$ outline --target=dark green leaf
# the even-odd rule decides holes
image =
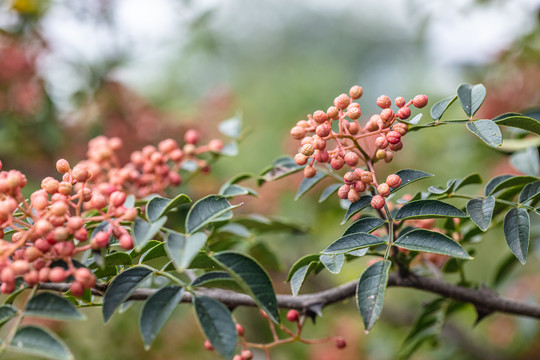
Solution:
[[[514,261],[517,260],[513,254],[510,254],[498,265],[496,273],[494,278],[493,285],[496,286],[500,285],[506,277],[507,278],[509,274],[510,275],[512,270],[518,262]]]
[[[492,179],[486,186],[485,190],[486,196],[491,195],[503,189],[520,186],[522,187],[529,183],[538,181],[539,179],[533,176],[518,176],[506,175],[502,175]]]
[[[494,122],[500,125],[508,126],[517,128],[521,129],[540,135],[540,121],[530,117],[515,113],[510,113],[506,114],[503,114],[493,119]]]
[[[358,307],[361,313],[366,331],[369,331],[373,326],[377,320],[382,310],[387,283],[389,270],[391,263],[389,260],[383,260],[375,263],[366,269],[366,270],[362,275],[359,282],[356,295]]]
[[[236,284],[236,282],[227,272],[223,271],[212,271],[203,274],[195,279],[191,284],[191,286],[198,287],[213,287],[217,284],[217,287],[222,287],[219,285],[224,284],[228,287],[230,287],[230,283]]]
[[[448,299],[441,298],[437,298],[424,306],[422,313],[418,317],[414,326],[403,343],[399,353],[401,357],[408,358],[423,344],[427,342],[432,342],[438,339],[440,333],[441,333],[446,315],[446,310],[448,306]]]
[[[388,243],[385,240],[373,235],[365,233],[353,233],[344,236],[340,238],[333,243],[320,253],[329,255],[333,254],[337,254],[346,253],[353,250],[364,248],[376,245],[380,245]]]
[[[394,192],[404,187],[405,186],[421,179],[433,176],[434,175],[419,170],[405,169],[397,172],[396,174],[401,178],[402,182],[400,186],[391,190],[391,192]]]
[[[305,167],[297,165],[295,161],[290,157],[283,157],[278,159],[270,166],[263,171],[258,181],[259,187],[263,183],[267,181],[272,181],[286,176],[302,170]]]
[[[468,122],[466,126],[473,133],[488,145],[492,147],[496,147],[502,145],[502,134],[497,124],[491,120],[487,120],[479,120],[472,122]]]
[[[36,295],[29,300],[27,304],[24,312],[26,316],[64,320],[85,320],[85,316],[76,309],[69,301],[62,297],[52,293],[47,292],[43,292]]]
[[[345,258],[345,254],[337,254],[335,255],[321,255],[319,259],[322,264],[328,269],[328,271],[334,274],[339,274],[343,266]]]
[[[485,187],[484,191],[484,195],[487,196],[491,195],[494,191],[494,190],[497,186],[498,185],[508,179],[512,178],[514,176],[512,175],[500,175],[489,180]]]
[[[123,266],[128,265],[132,265],[132,259],[130,255],[126,253],[122,252],[115,252],[109,254],[104,257],[104,262],[105,266],[115,266],[119,265]]]
[[[317,172],[315,176],[311,178],[304,178],[299,187],[296,195],[294,200],[296,201],[297,200],[306,193],[312,188],[319,182],[325,178],[328,174],[320,171],[318,172]]]
[[[164,242],[160,242],[160,243],[149,250],[142,255],[140,261],[139,259],[139,263],[145,263],[158,258],[164,257],[168,256],[165,250],[165,244]]]
[[[301,288],[307,277],[317,266],[317,262],[314,261],[297,269],[292,275],[290,280],[291,290],[293,296],[297,296]]]
[[[167,235],[165,246],[165,250],[179,272],[186,269],[204,246],[208,237],[204,233],[200,232],[195,233],[188,237],[182,234],[170,231]]]
[[[249,188],[234,184],[229,184],[225,189],[221,190],[220,191],[220,195],[221,195],[227,198],[231,198],[237,196],[241,196],[250,195],[257,196],[257,192],[250,188]]]
[[[457,96],[450,96],[441,100],[436,103],[431,107],[430,112],[431,117],[435,120],[439,120],[448,108],[457,98]]]
[[[11,319],[15,317],[17,315],[18,309],[11,305],[3,305],[1,306],[0,307],[0,326],[1,326]]]
[[[363,195],[359,200],[351,204],[348,209],[343,221],[341,223],[342,225],[351,218],[351,217],[365,208],[370,205],[370,204],[372,197],[371,195]]]
[[[248,254],[258,261],[262,266],[268,269],[273,270],[281,270],[280,261],[276,254],[269,246],[266,242],[262,241],[258,241],[250,245],[248,252]]]
[[[241,205],[236,205],[234,206],[229,203],[225,197],[218,195],[210,195],[206,197],[194,203],[194,204],[190,209],[187,215],[186,222],[186,230],[189,234],[197,231],[207,224],[216,220],[217,219],[222,220],[220,216]]]
[[[168,199],[157,196],[151,199],[148,203],[146,209],[146,213],[147,217],[150,222],[154,222],[161,217],[165,215],[172,210],[177,207],[191,202],[191,200],[186,194],[181,194],[172,199]]]
[[[471,85],[467,84],[463,84],[458,87],[457,92],[458,97],[466,114],[471,118],[476,112],[482,104],[486,96],[486,89],[483,84]]]
[[[495,199],[492,195],[485,199],[473,199],[469,200],[466,206],[467,212],[472,220],[481,230],[485,232],[488,228],[491,222],[492,217],[495,204]]]
[[[437,186],[431,186],[427,189],[430,193],[439,195],[444,194],[449,194],[453,192],[454,185],[456,181],[455,179],[450,181],[449,182],[446,188],[442,188]]]
[[[204,333],[214,348],[220,355],[226,359],[231,359],[235,352],[237,341],[237,333],[236,326],[233,320],[230,312],[224,304],[210,297],[204,296],[194,296],[193,299],[195,311],[199,322]]]
[[[22,354],[41,357],[54,360],[72,360],[73,356],[65,344],[54,334],[44,328],[36,326],[23,326],[16,333],[8,347],[9,351],[16,352]]]
[[[102,311],[105,323],[108,321],[118,307],[129,298],[131,294],[141,282],[145,280],[152,272],[152,271],[144,267],[134,267],[120,273],[112,282],[108,287],[103,298],[103,304]]]
[[[152,343],[163,327],[182,297],[184,290],[178,286],[167,286],[159,290],[146,300],[142,309],[139,324],[141,336],[145,345],[145,349],[148,350]]]
[[[286,279],[286,282],[290,282],[292,278],[292,277],[300,268],[313,262],[317,263],[319,260],[320,254],[309,254],[311,255],[306,255],[296,261],[290,269]]]
[[[530,235],[530,221],[528,212],[524,209],[520,208],[513,208],[507,212],[504,219],[503,227],[506,241],[510,249],[522,264],[525,264],[529,245]]]
[[[263,309],[274,322],[278,323],[280,322],[276,296],[269,276],[255,260],[243,254],[231,251],[217,253],[212,256],[232,277],[236,279],[239,285],[254,298],[255,302]]]
[[[241,134],[242,126],[242,117],[240,113],[233,117],[223,121],[218,124],[218,128],[220,132],[229,137],[235,139]]]
[[[252,214],[245,217],[235,217],[234,222],[242,225],[249,229],[253,232],[263,233],[279,231],[277,232],[303,233],[307,232],[307,228],[297,222],[282,218],[270,218],[257,214]]]
[[[154,240],[150,240],[152,241],[147,242],[140,250],[134,249],[129,252],[129,256],[133,259],[134,259],[141,255],[145,253],[149,250],[162,243],[161,241]]]
[[[324,202],[326,200],[336,192],[342,185],[341,183],[337,183],[333,184],[324,189],[318,201],[320,203]]]
[[[451,217],[464,218],[468,215],[452,205],[443,202],[438,200],[418,200],[416,201],[412,201],[405,204],[400,208],[395,217],[396,220],[411,219],[409,218],[419,219],[428,218]]]
[[[386,221],[380,218],[376,217],[365,217],[361,218],[354,223],[344,232],[343,236],[355,233],[370,233],[383,225]]]
[[[467,176],[465,178],[456,180],[454,189],[453,191],[455,192],[461,188],[468,185],[475,184],[480,184],[482,183],[482,179],[480,175],[478,173],[474,173]]]
[[[167,216],[164,216],[152,223],[149,223],[144,220],[140,218],[136,218],[133,228],[133,238],[135,245],[135,249],[140,250],[151,240],[153,239],[155,235],[159,232],[167,220]]]
[[[399,237],[394,243],[397,246],[409,250],[441,254],[463,259],[472,259],[465,249],[462,248],[461,245],[449,237],[439,232],[422,229],[415,229]]]
[[[527,175],[538,176],[539,172],[539,162],[540,162],[537,148],[532,146],[521,151],[517,151],[510,156],[510,162],[514,168],[523,173]]]
[[[519,196],[519,203],[524,203],[531,199],[532,199],[540,194],[540,181],[534,181],[536,182],[529,183],[524,187]]]

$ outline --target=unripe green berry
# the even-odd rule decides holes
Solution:
[[[386,109],[391,107],[392,103],[391,104],[391,100],[388,96],[384,95],[382,95],[378,97],[376,102],[379,107],[383,109]]]

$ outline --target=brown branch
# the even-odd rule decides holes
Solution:
[[[540,305],[511,299],[500,296],[487,288],[474,289],[457,286],[440,280],[412,275],[402,277],[397,273],[389,275],[388,286],[407,287],[426,291],[459,301],[470,303],[484,310],[518,315],[540,319]],[[290,308],[318,314],[323,307],[346,299],[355,296],[357,281],[352,281],[337,287],[314,293],[295,296],[287,295],[276,295],[279,308]],[[196,294],[210,296],[233,308],[239,306],[257,306],[250,296],[223,289],[199,289]],[[158,289],[137,289],[130,296],[129,300],[144,300],[155,293]],[[39,285],[41,289],[65,292],[70,288],[68,283],[44,283]],[[106,285],[102,285],[93,290],[94,295],[101,296],[106,289]],[[188,303],[192,301],[192,295],[186,292],[180,302]]]

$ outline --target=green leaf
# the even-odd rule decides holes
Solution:
[[[436,103],[431,107],[430,112],[431,117],[435,120],[439,120],[452,103],[457,99],[457,96],[450,96],[441,100]]]
[[[116,252],[108,254],[104,258],[104,262],[105,266],[119,266],[132,265],[132,259],[130,255],[126,253],[122,252]]]
[[[306,193],[312,188],[319,182],[329,175],[328,174],[323,172],[318,171],[315,176],[311,178],[304,178],[299,187],[296,195],[294,199],[295,201],[297,200]]]
[[[430,218],[451,217],[464,218],[468,216],[466,214],[454,206],[438,200],[418,200],[416,201],[412,201],[405,204],[401,207],[395,216],[395,220],[412,219],[410,218],[419,219]]]
[[[184,291],[180,286],[167,286],[159,290],[146,300],[142,309],[139,324],[140,331],[142,339],[145,345],[145,350],[148,350],[156,337],[159,333],[169,318],[181,299]]]
[[[32,356],[36,356],[54,360],[72,360],[73,356],[62,340],[48,330],[44,328],[36,326],[22,326],[16,333],[8,347],[8,350],[18,353]]]
[[[265,169],[263,171],[258,181],[259,186],[268,181],[272,181],[284,177],[302,170],[305,167],[297,165],[293,158],[289,157],[282,157],[277,159],[274,163]]]
[[[491,120],[500,125],[508,126],[521,129],[540,135],[540,121],[530,117],[515,113],[506,113],[508,114],[503,114]]]
[[[422,229],[415,229],[400,236],[393,244],[397,246],[409,250],[440,254],[463,259],[473,259],[461,245],[449,237],[439,232]]]
[[[230,118],[219,123],[218,126],[219,131],[230,138],[237,139],[241,133],[242,129],[242,117],[241,113],[237,113],[234,117]]]
[[[210,297],[204,296],[194,296],[193,301],[196,314],[200,325],[205,335],[217,352],[226,359],[231,359],[235,352],[237,341],[237,333],[236,326],[233,320],[230,312],[224,304]]]
[[[334,255],[321,255],[319,259],[322,264],[328,269],[328,271],[334,274],[339,274],[344,264],[345,256],[344,254],[336,254]]]
[[[339,254],[346,253],[353,250],[364,248],[372,246],[385,244],[387,243],[385,240],[373,235],[365,233],[353,233],[344,236],[340,238],[333,243],[320,253],[329,255],[334,254]]]
[[[227,198],[233,198],[231,197],[250,195],[257,196],[257,192],[250,188],[234,184],[230,184],[224,189],[220,190],[220,195],[221,195]]]
[[[492,195],[485,199],[472,199],[468,201],[466,206],[467,212],[472,220],[481,230],[485,232],[488,228],[491,222],[492,217],[495,206],[495,199]]]
[[[528,212],[522,208],[513,208],[506,213],[503,224],[503,228],[507,244],[512,252],[522,264],[525,264],[530,240],[530,220]]]
[[[466,114],[470,117],[474,115],[482,104],[486,96],[486,89],[483,84],[471,85],[467,84],[463,84],[458,87],[457,92],[458,97]]]
[[[11,305],[4,305],[0,306],[0,326],[1,326],[16,316],[18,312],[18,309]]]
[[[158,258],[164,257],[168,256],[165,250],[165,244],[164,242],[160,242],[160,243],[149,250],[142,255],[139,261],[140,264],[142,264]]]
[[[111,283],[108,287],[103,298],[103,304],[102,311],[105,323],[108,321],[118,307],[129,298],[131,294],[141,282],[145,280],[152,272],[152,271],[145,267],[134,267],[120,273]]]
[[[523,187],[531,182],[535,182],[539,180],[537,177],[531,176],[518,176],[506,175],[502,175],[492,179],[486,186],[485,190],[486,196],[491,195],[499,191],[504,189],[518,186]]]
[[[540,162],[537,148],[532,146],[520,151],[516,152],[510,156],[510,162],[514,168],[523,173],[527,175],[538,176],[539,172],[539,162]]]
[[[410,184],[421,179],[429,177],[434,176],[434,175],[418,170],[408,169],[404,169],[399,171],[395,174],[397,175],[401,178],[402,182],[400,186],[391,190],[392,193],[396,191],[397,191],[405,186]]]
[[[206,197],[194,203],[194,204],[190,209],[187,215],[186,222],[186,232],[191,233],[196,232],[207,224],[218,219],[222,220],[220,216],[241,205],[236,205],[234,206],[229,203],[225,197],[218,195],[210,195]]]
[[[468,129],[488,145],[492,147],[496,147],[502,145],[502,134],[499,128],[496,123],[491,120],[487,120],[479,120],[472,122],[468,122],[466,125]]]
[[[221,155],[232,157],[238,155],[238,146],[236,142],[232,141],[232,142],[227,143],[220,152]]]
[[[150,222],[154,222],[175,208],[184,204],[190,203],[192,201],[186,194],[180,194],[173,199],[169,199],[157,196],[151,199],[148,203],[146,209],[146,213],[147,217]]]
[[[449,194],[454,191],[453,190],[456,179],[449,181],[446,188],[442,188],[437,186],[431,186],[427,189],[430,193],[439,195],[444,194]]]
[[[405,122],[412,125],[415,125],[419,123],[423,115],[422,113],[419,113],[410,120],[408,121],[403,121]]]
[[[534,181],[536,182],[529,183],[524,187],[519,196],[519,203],[524,203],[534,198],[540,194],[540,181]]]
[[[201,275],[191,282],[191,286],[196,287],[224,287],[228,288],[233,287],[237,287],[236,282],[227,272],[223,271],[211,271]]]
[[[149,223],[144,220],[140,218],[136,218],[134,223],[133,230],[133,238],[135,245],[135,249],[140,250],[151,240],[153,239],[155,235],[159,232],[167,220],[167,216],[164,216],[152,223]]]
[[[188,237],[182,234],[176,232],[170,231],[167,235],[165,246],[165,250],[169,257],[173,262],[178,271],[184,271],[190,264],[204,246],[207,240],[206,234],[199,232],[195,233]]]
[[[26,305],[24,312],[25,316],[39,317],[43,318],[65,320],[85,320],[85,316],[76,309],[69,301],[62,297],[52,293],[46,292],[42,292],[31,298]]]
[[[498,265],[496,273],[494,277],[493,284],[495,286],[499,286],[503,281],[506,278],[510,275],[512,270],[518,262],[514,261],[517,260],[513,254],[510,254]]]
[[[370,233],[383,225],[386,221],[380,218],[376,217],[365,217],[361,218],[354,223],[345,231],[343,235],[347,235],[355,233]]]
[[[290,282],[294,274],[302,267],[311,263],[312,262],[318,263],[320,255],[321,254],[310,254],[304,256],[296,261],[290,269],[286,279],[286,282]]]
[[[323,191],[318,201],[320,203],[324,202],[326,200],[331,196],[338,191],[338,189],[343,185],[340,183],[336,183],[331,185],[330,185],[326,188]]]
[[[469,175],[462,179],[457,179],[455,183],[454,189],[453,191],[455,192],[461,188],[468,185],[477,184],[481,184],[482,180],[481,176],[477,173],[474,173]]]
[[[386,288],[387,286],[389,269],[392,261],[386,260],[382,261],[379,261],[367,268],[360,278],[356,294],[357,304],[363,319],[364,324],[366,331],[369,331],[373,326],[377,320],[382,310]]]
[[[359,200],[355,202],[350,205],[341,224],[342,225],[348,221],[351,217],[365,208],[370,205],[370,204],[372,197],[371,195],[363,195]]]
[[[449,302],[448,299],[441,298],[437,298],[424,306],[422,313],[418,317],[414,326],[403,343],[399,352],[400,358],[408,358],[423,344],[427,342],[433,342],[437,340],[442,329],[446,315],[446,311]]]
[[[305,280],[311,271],[313,271],[317,265],[317,262],[311,262],[307,265],[305,265],[297,269],[292,275],[290,282],[292,295],[297,296]]]
[[[243,254],[231,251],[225,251],[214,254],[212,257],[217,262],[232,276],[245,291],[253,297],[258,306],[262,308],[274,322],[278,323],[280,322],[276,296],[269,276],[255,260]]]
[[[508,179],[512,178],[514,176],[512,175],[501,175],[493,178],[489,180],[485,187],[484,191],[484,195],[487,196],[491,195],[494,191],[494,190],[497,186],[498,185]]]
[[[149,250],[162,243],[163,242],[155,240],[151,240],[145,244],[140,250],[134,249],[129,252],[129,256],[133,259],[134,259],[141,255],[145,253]]]

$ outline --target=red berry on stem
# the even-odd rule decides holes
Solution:
[[[382,95],[378,97],[376,102],[379,107],[383,109],[386,109],[391,107],[391,100],[388,96],[384,95]]]
[[[316,123],[321,124],[327,121],[328,121],[328,115],[321,110],[320,110],[313,112],[313,119]]]
[[[299,314],[297,310],[292,309],[290,310],[289,310],[286,316],[288,321],[293,322],[297,322],[299,319]]]
[[[406,105],[406,100],[402,97],[397,97],[395,100],[395,104],[400,108],[401,108]]]
[[[351,100],[349,96],[345,94],[342,94],[340,95],[334,99],[334,106],[339,109],[346,109],[349,105],[351,102]]]
[[[349,91],[349,94],[352,99],[357,99],[361,97],[363,93],[363,89],[361,86],[355,85],[354,86],[353,85]]]
[[[396,174],[392,174],[387,177],[386,182],[391,188],[396,188],[400,186],[402,182],[402,179]]]
[[[411,114],[411,111],[409,107],[403,107],[398,110],[397,115],[399,118],[403,120],[409,118]]]
[[[418,108],[422,108],[426,106],[428,102],[428,97],[425,95],[418,95],[413,98],[413,105]]]
[[[382,209],[384,206],[385,202],[384,198],[380,195],[376,195],[372,198],[371,202],[371,206],[375,209]]]
[[[338,349],[342,349],[346,347],[346,342],[343,338],[339,337],[335,339],[336,343],[336,346]]]

